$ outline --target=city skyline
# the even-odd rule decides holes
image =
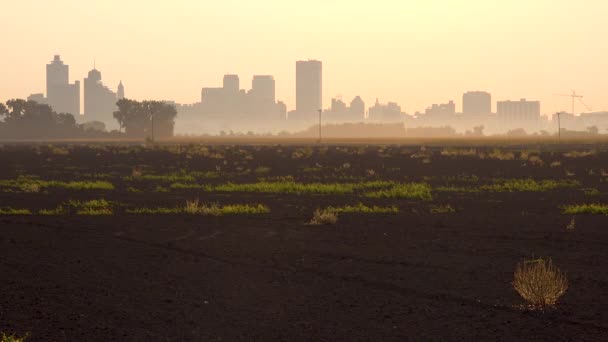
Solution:
[[[326,5],[316,1],[295,12],[294,5],[268,1],[202,5],[192,1],[179,1],[173,4],[148,4],[143,9],[137,1],[119,6],[115,1],[89,3],[61,0],[52,4],[42,3],[30,9],[16,2],[5,5],[7,11],[29,11],[32,18],[16,22],[9,16],[0,23],[0,29],[20,35],[8,35],[6,44],[19,46],[28,41],[28,48],[4,50],[0,70],[0,95],[4,98],[24,97],[33,92],[42,92],[43,70],[37,62],[57,53],[70,62],[73,75],[85,75],[96,60],[107,84],[116,85],[121,79],[129,84],[129,97],[137,99],[164,99],[184,103],[196,103],[202,86],[217,86],[223,74],[239,74],[242,79],[250,79],[254,74],[273,75],[277,85],[277,96],[292,110],[295,106],[295,78],[292,65],[294,60],[318,59],[324,62],[323,108],[327,108],[338,94],[347,100],[359,95],[370,104],[377,98],[398,103],[409,113],[423,110],[430,104],[455,100],[460,111],[459,95],[470,90],[490,90],[497,100],[528,98],[543,101],[543,115],[570,109],[569,99],[552,95],[576,89],[594,110],[608,109],[607,89],[603,82],[608,76],[608,49],[601,44],[608,31],[606,25],[598,24],[608,7],[605,2],[589,0],[574,8],[564,1],[512,2],[508,4],[476,1],[431,1],[427,4],[415,4],[411,2],[378,1],[374,6],[338,1]],[[177,19],[168,27],[155,27],[156,19]],[[167,43],[171,48],[158,49],[160,43]]]
[[[346,123],[401,123],[410,128],[437,128],[448,127],[455,132],[482,134],[484,129],[493,134],[516,129],[546,133],[557,125],[556,113],[542,117],[541,101],[522,98],[518,100],[493,100],[491,93],[486,91],[468,91],[462,94],[462,110],[457,112],[455,100],[444,103],[436,103],[427,106],[424,112],[407,113],[399,103],[392,101],[382,102],[377,97],[373,106],[366,107],[365,101],[359,96],[354,97],[349,106],[340,95],[332,98],[330,107],[322,108],[323,62],[315,60],[295,61],[296,87],[296,108],[290,111],[282,100],[276,101],[276,82],[273,75],[253,75],[250,90],[242,88],[239,74],[227,74],[223,76],[222,87],[202,87],[198,103],[182,104],[169,100],[159,101],[173,106],[179,119],[173,129],[182,134],[204,134],[229,130],[267,132],[292,131],[305,128],[321,119],[316,113],[321,109],[325,123],[341,124]],[[121,80],[115,92],[103,84],[101,72],[94,66],[84,79],[83,96],[81,101],[79,80],[70,83],[69,66],[62,60],[60,55],[55,55],[46,68],[46,94],[34,93],[26,99],[49,105],[57,112],[74,114],[77,121],[100,130],[114,130],[118,128],[113,112],[118,109],[117,101],[125,97],[125,88]],[[592,111],[581,101],[588,111],[578,116],[560,110],[561,116],[570,128],[587,129],[594,126],[596,130],[608,128],[608,111]],[[570,95],[562,94],[558,96],[570,97],[573,105],[582,97],[574,92]],[[84,112],[78,109],[80,102],[84,102]]]

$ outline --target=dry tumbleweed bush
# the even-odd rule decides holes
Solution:
[[[310,222],[311,225],[328,225],[335,224],[337,221],[338,217],[336,213],[329,211],[323,210],[319,210],[319,209],[314,212],[313,217]]]
[[[526,301],[535,306],[543,308],[549,306],[555,305],[558,299],[565,293],[568,288],[568,282],[566,276],[558,268],[554,266],[551,259],[544,260],[543,258],[535,260],[525,260],[517,266],[514,276],[515,278],[513,284],[515,289]]]

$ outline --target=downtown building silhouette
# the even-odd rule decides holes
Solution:
[[[121,80],[115,93],[102,83],[102,73],[95,68],[88,72],[88,76],[84,80],[84,115],[82,120],[86,122],[102,122],[106,127],[115,123],[113,112],[117,110],[117,101],[125,97],[125,91]]]
[[[288,116],[290,120],[296,120],[306,122],[311,122],[317,120],[318,111],[323,109],[322,104],[323,79],[322,74],[322,62],[315,60],[309,60],[305,61],[296,61],[296,107],[295,111],[290,112]]]
[[[28,100],[35,101],[39,103],[49,105],[55,112],[73,114],[76,118],[80,113],[80,82],[76,81],[72,84],[69,83],[69,66],[62,62],[60,55],[55,55],[53,61],[46,65],[46,98],[43,93],[33,94],[28,97]]]

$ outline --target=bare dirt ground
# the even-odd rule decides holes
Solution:
[[[29,208],[34,216],[2,215],[0,221],[0,331],[31,335],[29,341],[542,341],[608,341],[608,272],[608,217],[603,215],[576,215],[576,229],[566,230],[574,215],[563,215],[562,205],[608,202],[608,153],[599,146],[513,146],[501,148],[501,158],[478,157],[496,149],[475,147],[475,155],[450,155],[444,147],[390,146],[214,146],[201,150],[192,146],[171,146],[157,149],[128,146],[71,146],[13,145],[0,147],[0,179],[9,180],[26,174],[59,181],[102,179],[114,184],[114,191],[50,188],[28,193],[6,187],[0,188],[0,207]],[[155,175],[191,172],[216,172],[218,176],[196,182],[209,184],[246,183],[290,177],[299,183],[358,182],[369,180],[428,183],[433,189],[431,201],[402,198],[368,198],[358,194],[300,194],[204,191],[200,189],[174,189],[160,180],[135,181],[128,179],[136,168]],[[570,287],[555,309],[544,312],[522,309],[523,301],[512,288],[513,270],[522,259],[549,256],[567,275]],[[268,214],[213,217],[196,215],[127,215],[125,207],[178,207],[191,199],[219,203],[262,203],[272,210]],[[474,188],[500,179],[577,180],[577,186],[540,192],[438,191],[443,186]],[[314,209],[359,203],[400,208],[397,214],[341,214],[335,226],[307,226]],[[113,216],[39,215],[35,212],[71,200],[102,199],[116,203]],[[456,212],[432,213],[433,208],[449,204]],[[593,151],[589,155],[566,157],[568,151]],[[522,152],[537,156],[542,162],[522,156]]]

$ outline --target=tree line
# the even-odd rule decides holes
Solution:
[[[91,138],[117,137],[161,139],[173,136],[174,127],[177,111],[172,105],[159,101],[138,101],[123,99],[117,102],[117,110],[113,114],[120,127],[120,131],[107,132],[91,129],[90,123],[78,124],[74,116],[66,113],[57,113],[48,105],[21,99],[14,99],[0,104],[0,139],[50,139]]]

